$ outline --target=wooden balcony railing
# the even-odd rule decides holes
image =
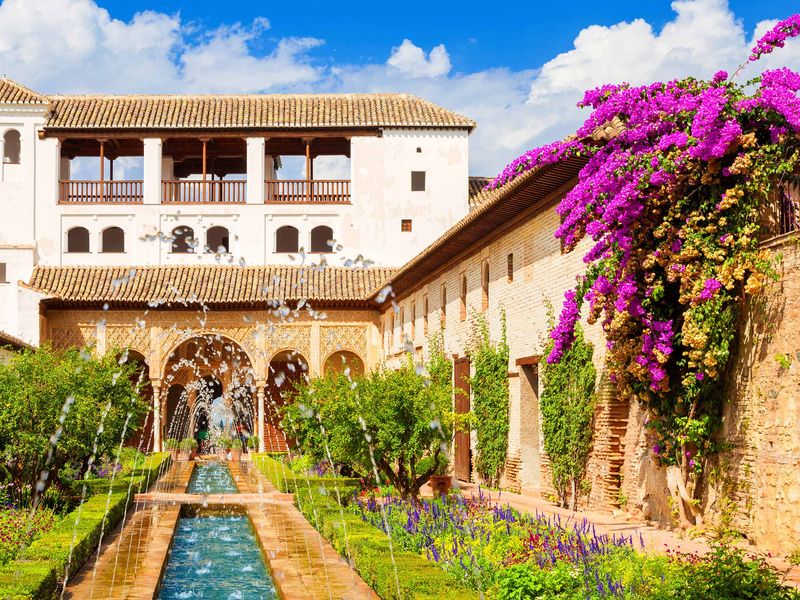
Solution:
[[[142,203],[143,197],[143,182],[139,180],[106,181],[92,180],[65,180],[60,182],[60,204],[88,204],[99,203],[122,204],[135,204]]]
[[[265,199],[266,203],[328,203],[333,204],[350,203],[350,180],[266,180],[266,194]]]
[[[163,203],[214,203],[233,204],[246,203],[246,180],[205,180],[172,180],[163,182]]]

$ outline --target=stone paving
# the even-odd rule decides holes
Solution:
[[[370,600],[379,598],[324,538],[312,527],[292,504],[292,495],[279,493],[258,470],[248,463],[228,463],[240,493],[213,495],[184,494],[195,463],[179,462],[148,491],[137,495],[124,523],[106,538],[97,561],[91,560],[68,584],[64,597],[71,599],[151,600],[156,597],[161,575],[170,549],[173,532],[180,516],[182,504],[207,505],[243,505],[252,522],[280,597],[285,600],[316,599]]]

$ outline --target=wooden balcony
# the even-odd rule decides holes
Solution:
[[[163,203],[172,204],[242,204],[246,202],[246,180],[172,180],[163,182]]]
[[[350,204],[350,180],[266,180],[265,203],[303,203],[326,204]]]
[[[139,180],[105,181],[92,180],[62,180],[60,186],[59,204],[141,204],[143,200],[143,182]]]

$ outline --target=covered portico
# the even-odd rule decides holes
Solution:
[[[285,401],[292,382],[347,364],[353,373],[375,368],[381,359],[377,307],[366,297],[392,273],[387,269],[348,269],[344,268],[187,266],[130,269],[121,267],[37,267],[26,287],[40,293],[42,339],[58,347],[90,347],[100,353],[127,348],[143,357],[152,390],[153,409],[148,419],[152,424],[152,448],[160,450],[164,439],[193,433],[202,403],[197,401],[210,377],[220,383],[219,394],[243,419],[260,441],[260,450],[285,448],[287,442],[279,428],[278,407]]]

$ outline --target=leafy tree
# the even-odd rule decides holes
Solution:
[[[543,365],[543,390],[539,401],[542,418],[542,427],[545,450],[550,460],[553,484],[558,495],[561,506],[567,506],[567,494],[570,494],[569,507],[575,511],[578,494],[578,483],[583,477],[591,443],[593,414],[594,410],[596,370],[592,361],[593,346],[584,339],[582,328],[578,324],[575,329],[575,339],[570,348],[565,351],[559,362]],[[547,353],[553,349],[551,340]]]
[[[475,425],[477,438],[475,467],[480,477],[490,485],[497,486],[506,460],[509,428],[509,398],[508,375],[509,348],[506,340],[505,315],[503,315],[501,340],[496,343],[491,340],[487,322],[482,316],[478,316],[468,352],[474,368],[474,374],[470,379],[470,386],[473,398],[473,421]]]
[[[288,435],[296,439],[301,450],[320,460],[331,460],[337,464],[345,464],[364,479],[384,479],[393,485],[403,497],[418,499],[420,488],[439,467],[450,440],[452,416],[450,385],[426,379],[409,360],[401,369],[377,371],[366,377],[351,379],[342,374],[333,374],[318,378],[297,388],[292,402],[283,408],[283,425]]]
[[[42,493],[54,482],[58,482],[59,471],[67,465],[83,474],[91,465],[90,457],[113,454],[125,437],[133,434],[141,418],[148,410],[147,404],[139,395],[133,377],[137,367],[134,363],[118,363],[115,352],[98,358],[76,349],[57,351],[47,345],[35,350],[27,350],[13,356],[9,363],[0,365],[0,444],[6,476],[16,486],[34,489],[42,476],[38,492]]]

